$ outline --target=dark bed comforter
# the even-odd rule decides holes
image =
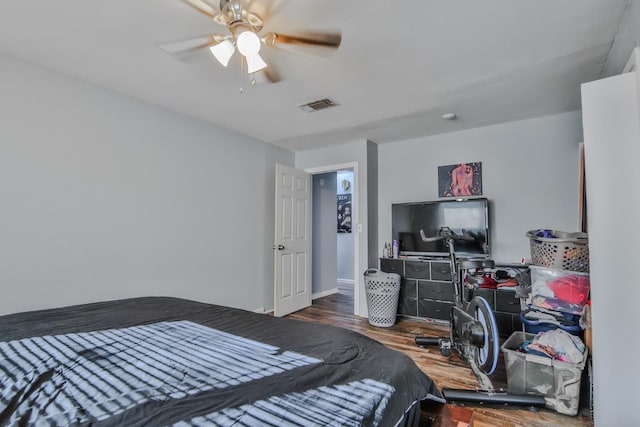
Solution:
[[[406,356],[360,334],[335,327],[263,315],[241,310],[168,297],[146,297],[0,316],[0,425],[104,425],[125,426],[148,425],[293,426],[334,425],[417,425],[422,400],[443,401],[433,382]]]

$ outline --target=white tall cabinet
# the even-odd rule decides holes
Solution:
[[[588,229],[589,237],[592,310],[594,411],[596,426],[640,425],[640,413],[638,409],[640,388],[640,73],[637,62],[630,72],[582,85],[582,101]],[[632,58],[639,57],[637,47]]]

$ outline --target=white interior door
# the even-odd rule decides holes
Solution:
[[[276,164],[276,187],[275,191],[276,201],[275,215],[274,270],[274,286],[275,290],[274,311],[274,316],[283,316],[311,305],[311,174],[280,164]]]

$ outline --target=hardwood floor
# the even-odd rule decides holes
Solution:
[[[414,320],[400,318],[392,328],[382,328],[371,326],[365,318],[360,318],[353,315],[353,292],[347,287],[339,286],[341,292],[314,300],[312,306],[287,316],[296,319],[333,325],[356,331],[379,341],[388,347],[405,353],[415,361],[419,368],[434,380],[439,389],[445,388],[476,389],[479,385],[473,373],[466,363],[455,354],[448,358],[441,355],[438,348],[420,348],[415,345],[414,337],[419,334],[438,337],[445,337],[449,335],[448,327]],[[468,422],[471,417],[474,427],[549,426],[593,426],[588,407],[581,407],[578,416],[573,417],[559,414],[549,409],[532,410],[500,407],[476,406],[468,404],[463,407],[447,404],[425,409],[435,421],[432,425],[445,426],[457,426],[456,420]],[[491,378],[496,389],[502,388],[506,390],[506,374],[501,356],[497,371]]]

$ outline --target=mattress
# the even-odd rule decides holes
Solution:
[[[0,425],[146,425],[293,426],[360,425],[385,426],[418,424],[421,401],[444,402],[433,381],[407,356],[358,333],[336,327],[254,313],[242,310],[170,297],[143,297],[0,316]]]

